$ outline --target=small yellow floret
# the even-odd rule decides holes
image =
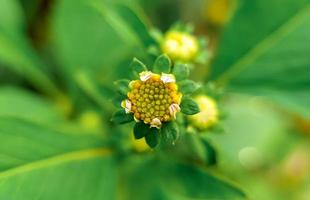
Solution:
[[[127,94],[128,99],[127,101],[131,103],[127,107],[133,114],[136,120],[143,121],[147,124],[156,125],[156,127],[160,127],[161,122],[165,122],[174,119],[175,113],[179,111],[178,106],[180,103],[182,95],[178,91],[177,85],[173,82],[165,83],[161,80],[161,76],[157,74],[152,74],[148,79],[144,81],[140,80],[136,80],[131,82],[130,86],[131,90]],[[171,110],[171,106],[175,106],[175,110]],[[125,108],[127,106],[123,105],[121,106]],[[125,100],[124,102],[121,104],[125,104]]]

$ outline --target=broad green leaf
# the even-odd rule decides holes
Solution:
[[[51,95],[59,95],[59,91],[45,70],[46,67],[36,54],[30,43],[26,37],[26,34],[24,28],[24,24],[23,15],[18,1],[13,0],[11,1],[5,0],[1,0],[0,3],[0,62],[4,68],[5,67],[24,78],[29,82],[36,88],[45,93]]]
[[[135,167],[133,171],[128,172],[128,186],[125,199],[177,199],[219,199],[224,200],[239,199],[245,199],[245,194],[240,189],[225,181],[203,170],[193,166],[183,164],[167,162],[163,160],[159,163],[157,159],[152,159],[145,163]],[[131,184],[137,180],[139,180],[139,184]]]
[[[41,124],[46,124],[55,125],[64,121],[64,118],[50,101],[25,90],[13,87],[0,87],[0,116],[7,116],[14,117],[27,120]]]
[[[129,65],[125,64],[129,58],[132,58],[136,52],[142,48],[140,39],[135,29],[130,26],[130,18],[123,18],[118,12],[116,5],[120,5],[119,1],[115,2],[105,0],[101,1],[96,0],[92,1],[82,0],[64,0],[56,3],[55,11],[52,26],[52,31],[55,35],[53,42],[57,51],[57,56],[64,68],[74,74],[76,69],[83,69],[91,72],[95,80],[108,81],[114,80],[120,76],[128,77],[129,71]]]
[[[114,161],[111,157],[111,151],[104,148],[102,141],[97,138],[86,136],[76,136],[72,134],[55,132],[42,127],[24,121],[11,118],[4,118],[0,117],[0,135],[1,139],[0,152],[0,199],[20,200],[41,199],[49,200],[56,199],[65,200],[69,199],[92,200],[107,198],[111,199],[115,199],[115,182],[116,178]],[[18,192],[15,191],[18,187]]]
[[[200,110],[198,105],[197,104],[192,98],[188,97],[187,98],[186,96],[182,98],[181,105],[180,103],[181,112],[188,115],[192,115],[197,114]]]
[[[243,92],[262,95],[269,97],[275,101],[281,103],[290,110],[300,112],[306,117],[310,117],[310,108],[309,104],[310,100],[309,92],[310,80],[309,72],[310,60],[309,54],[310,48],[306,41],[310,41],[310,4],[308,0],[277,0],[273,1],[259,0],[254,2],[246,1],[240,1],[240,5],[235,16],[227,26],[222,37],[218,53],[213,64],[211,79],[217,79],[218,84],[222,85],[228,84],[229,91],[238,92]]]
[[[22,10],[20,5],[18,1],[14,0],[0,0],[0,28],[5,29],[3,30],[8,30],[11,32],[21,32],[24,27],[24,22]]]
[[[127,114],[124,109],[123,109],[116,111],[113,115],[111,119],[111,121],[117,124],[123,124],[128,123],[133,121],[134,119],[132,115],[133,114]]]

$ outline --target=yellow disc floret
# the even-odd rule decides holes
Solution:
[[[152,127],[160,128],[162,122],[166,122],[174,119],[176,114],[180,109],[179,105],[181,100],[181,95],[178,91],[178,88],[175,82],[174,76],[170,74],[164,74],[160,75],[149,72],[141,72],[140,75],[140,80],[135,80],[130,83],[130,91],[127,95],[128,99],[122,102],[122,107],[124,107],[127,113],[132,112],[136,121],[142,121],[146,124],[148,124]]]
[[[201,96],[197,96],[195,99],[200,109],[200,112],[197,114],[190,116],[189,115],[189,119],[194,127],[201,129],[206,129],[212,126],[218,122],[219,113],[218,110],[217,103],[211,98],[205,95],[199,95]]]
[[[161,50],[174,60],[178,60],[187,61],[191,60],[197,55],[198,51],[198,42],[196,38],[189,34],[181,32],[175,31],[171,31],[167,32],[161,45]]]

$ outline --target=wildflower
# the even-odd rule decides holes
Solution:
[[[175,82],[174,75],[170,74],[163,74],[161,75],[153,73],[149,71],[144,71],[140,73],[140,80],[135,80],[130,82],[129,86],[130,90],[127,95],[127,99],[121,102],[121,106],[125,109],[126,113],[132,113],[136,121],[142,121],[146,124],[150,124],[150,127],[160,128],[163,122],[169,121],[175,118],[176,113],[180,111],[179,105],[181,101],[181,95],[178,91],[178,88]],[[173,107],[173,111],[171,111],[171,107]]]
[[[156,60],[152,70],[148,69],[142,62],[135,59],[132,64],[134,80],[121,80],[116,82],[122,99],[119,104],[122,108],[113,115],[112,120],[113,121],[120,124],[135,121],[134,132],[135,139],[139,139],[145,137],[147,144],[151,147],[155,147],[159,141],[158,134],[173,134],[173,136],[165,138],[177,138],[178,128],[175,121],[179,112],[189,115],[198,113],[199,111],[198,105],[187,94],[186,90],[180,91],[184,88],[184,83],[187,84],[190,80],[182,80],[180,77],[184,78],[184,74],[177,70],[176,71],[172,70],[171,61],[167,55],[161,55]],[[177,80],[180,81],[180,89]]]
[[[188,117],[193,126],[200,129],[206,129],[214,125],[218,122],[219,114],[217,104],[213,99],[208,96],[204,95],[200,95],[196,97],[195,98],[195,99],[200,109],[200,112],[194,115]]]

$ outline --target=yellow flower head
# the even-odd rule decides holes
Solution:
[[[191,60],[195,58],[198,52],[199,47],[197,39],[191,35],[186,33],[175,31],[171,31],[167,32],[161,45],[161,50],[174,60],[178,60],[187,61]]]
[[[217,103],[211,98],[205,95],[200,95],[195,98],[195,100],[197,103],[200,109],[200,112],[194,115],[190,116],[189,115],[189,119],[194,127],[201,129],[206,129],[214,125],[218,122],[219,114]]]
[[[135,80],[130,82],[129,86],[130,90],[127,95],[127,99],[122,102],[122,107],[125,109],[126,113],[132,113],[136,121],[142,121],[146,124],[150,124],[150,128],[151,127],[161,128],[162,122],[166,122],[176,118],[176,113],[180,111],[181,93],[178,92],[178,88],[175,82],[175,78],[172,74],[168,74],[162,73],[161,75],[153,73],[149,71],[145,71],[140,73],[140,80]]]

